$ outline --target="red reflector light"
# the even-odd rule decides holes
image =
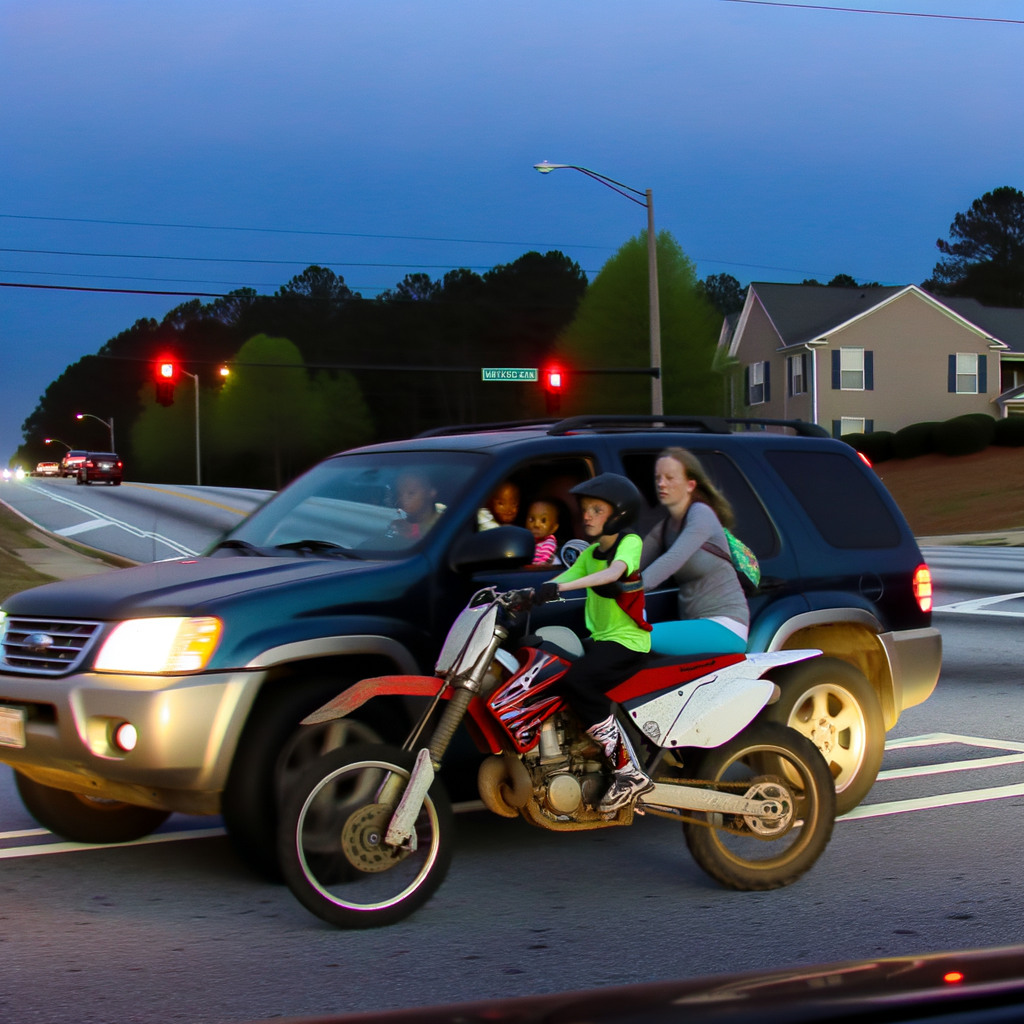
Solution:
[[[952,971],[946,973],[943,977],[944,982],[953,984],[961,982],[964,978],[963,973],[958,971]]]
[[[864,453],[858,451],[857,453],[859,457],[868,468],[873,468],[872,463]]]
[[[913,574],[913,590],[914,596],[923,612],[931,612],[933,605],[933,592],[931,572],[926,564],[920,564]]]

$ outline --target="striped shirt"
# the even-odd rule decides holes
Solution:
[[[555,562],[555,553],[557,549],[557,540],[554,534],[547,537],[535,543],[535,553],[532,564],[534,565],[551,564]]]

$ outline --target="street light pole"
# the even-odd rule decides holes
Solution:
[[[201,485],[200,433],[200,401],[199,378],[198,374],[193,374],[183,370],[180,371],[193,379],[195,392],[195,445],[196,467],[196,481],[197,487]]]
[[[574,169],[598,181],[638,205],[645,206],[647,211],[647,226],[649,294],[650,366],[656,371],[651,380],[651,414],[656,415],[664,414],[661,372],[661,338],[656,246],[652,189],[647,189],[643,192],[603,175],[578,165],[551,164],[546,161],[533,166],[540,172],[546,174],[557,169]],[[644,196],[643,202],[634,196]]]
[[[96,420],[106,426],[110,435],[110,449],[112,453],[116,452],[114,433],[114,420],[111,415],[110,422],[92,414],[82,414],[80,413],[75,415],[77,420],[82,420],[85,418],[91,418]]]

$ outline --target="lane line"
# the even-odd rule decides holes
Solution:
[[[53,501],[67,506],[94,517],[100,517],[112,524],[141,539],[149,539],[163,544],[180,555],[195,556],[198,552],[155,532],[142,530],[114,517],[32,484],[23,483],[22,486],[29,490],[42,495]]]
[[[868,805],[861,805],[841,816],[837,817],[836,821],[856,820],[928,809],[947,807],[977,802],[989,801],[1024,795],[1024,783],[948,794]]]
[[[991,606],[1012,600],[1024,598],[1024,592],[1013,593],[958,602],[933,608],[933,612],[939,613],[984,615],[1019,618],[1024,618],[1024,611],[1006,611],[994,610]]]
[[[106,527],[114,525],[105,519],[93,519],[93,520],[73,526],[53,531],[55,534],[66,538],[71,537],[100,528]]]
[[[1007,765],[1024,763],[1024,754],[1018,753],[986,758],[979,758],[915,767],[879,771],[875,781],[882,781],[923,776],[974,769],[990,768]]]
[[[124,483],[122,486],[148,490],[169,496],[197,502],[242,516],[247,516],[249,512],[238,509],[203,498],[154,486],[135,483]]]
[[[943,733],[932,733],[885,742],[885,750],[913,749],[919,747],[948,744],[958,744],[986,749],[1009,750],[1020,752],[1024,752],[1024,743],[1013,741],[999,740],[955,734]]]
[[[0,832],[0,840],[5,840],[26,838],[53,834],[49,830],[42,828],[35,828],[31,829],[27,829],[3,832]]]
[[[0,860],[13,859],[52,854],[58,854],[88,850],[97,850],[132,847],[170,842],[188,839],[199,839],[226,835],[226,830],[222,827],[205,829],[197,829],[154,834],[128,843],[116,843],[94,844],[71,842],[62,842],[4,849],[0,850]]]

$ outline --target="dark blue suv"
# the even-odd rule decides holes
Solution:
[[[872,785],[881,761],[885,735],[904,709],[928,699],[941,669],[941,640],[931,623],[930,577],[909,527],[871,468],[852,448],[799,421],[729,420],[705,417],[581,417],[565,420],[455,428],[347,452],[324,461],[274,497],[200,558],[183,558],[38,588],[9,598],[0,614],[0,758],[16,768],[20,792],[31,812],[52,831],[84,842],[137,837],[155,828],[170,811],[222,814],[235,846],[250,863],[273,875],[276,802],[311,758],[342,744],[365,739],[402,740],[416,709],[397,699],[371,702],[358,719],[300,728],[299,720],[351,682],[370,675],[430,672],[450,622],[475,590],[490,583],[505,589],[536,585],[560,570],[530,565],[534,538],[519,525],[494,525],[489,505],[499,487],[519,500],[504,512],[506,522],[521,525],[530,502],[542,499],[559,510],[559,542],[582,536],[572,486],[606,470],[628,475],[648,498],[641,533],[658,521],[652,467],[662,448],[682,445],[695,453],[735,508],[738,536],[756,552],[764,575],[751,599],[751,651],[818,647],[825,657],[793,666],[779,680],[783,697],[762,713],[800,729],[816,743],[833,770],[841,812],[856,805]],[[534,610],[531,628],[555,622],[582,629],[582,596]],[[647,596],[651,621],[675,617],[676,593],[668,587]]]

